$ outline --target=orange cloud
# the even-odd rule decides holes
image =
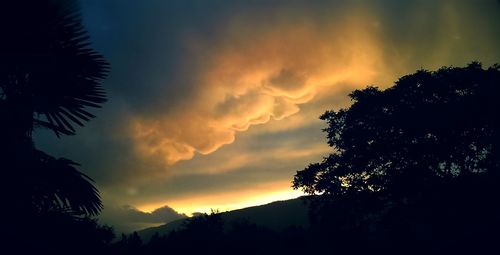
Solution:
[[[133,135],[138,153],[146,157],[159,158],[171,165],[181,160],[191,159],[196,153],[207,154],[214,152],[222,146],[233,142],[237,132],[245,131],[252,126],[267,123],[272,119],[279,120],[287,118],[300,111],[300,105],[312,101],[320,88],[329,87],[333,89],[340,84],[345,83],[363,85],[374,78],[381,68],[380,63],[381,53],[376,39],[368,21],[358,18],[354,20],[345,19],[326,24],[316,23],[256,24],[256,30],[250,33],[243,32],[247,24],[235,20],[223,33],[216,46],[199,43],[199,37],[193,51],[204,58],[191,60],[204,68],[192,71],[197,83],[197,94],[187,99],[186,108],[173,114],[152,118],[136,117],[133,122]]]
[[[264,150],[257,150],[251,151],[244,148],[234,148],[225,151],[211,158],[207,158],[194,160],[181,164],[176,165],[176,169],[181,170],[171,174],[173,176],[200,174],[205,175],[221,174],[233,171],[242,171],[243,167],[252,168],[262,168],[262,162],[271,162],[297,160],[307,160],[312,158],[316,159],[317,155],[327,155],[332,149],[322,141],[317,143],[304,144],[299,148],[293,144],[282,144],[273,148],[267,148]],[[275,168],[272,164],[267,166],[269,168]],[[286,180],[289,180],[289,176],[287,176]]]

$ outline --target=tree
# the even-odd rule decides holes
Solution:
[[[83,126],[83,122],[87,121],[95,116],[88,112],[84,107],[99,107],[106,99],[100,83],[106,77],[108,70],[108,64],[101,55],[89,47],[89,37],[82,24],[77,3],[73,1],[40,0],[2,1],[0,28],[3,34],[3,38],[0,43],[0,48],[2,55],[0,62],[0,92],[3,128],[7,129],[9,136],[15,138],[30,136],[34,127],[48,128],[58,134],[74,134],[73,124]]]
[[[328,195],[365,191],[387,191],[395,195],[413,191],[429,183],[464,178],[471,175],[487,175],[497,181],[500,162],[500,81],[500,65],[495,65],[485,70],[476,61],[463,68],[445,67],[433,72],[422,70],[399,79],[393,87],[383,90],[373,87],[355,91],[350,94],[353,104],[347,109],[325,112],[320,118],[328,123],[326,130],[328,143],[335,150],[321,162],[310,165],[296,174],[293,183],[294,188],[299,188],[310,194],[318,193]]]
[[[484,70],[476,61],[465,67],[444,67],[436,71],[421,70],[401,78],[390,88],[383,90],[373,87],[355,91],[350,94],[353,103],[349,108],[326,112],[320,117],[329,124],[324,130],[327,134],[327,141],[334,151],[320,162],[311,164],[294,176],[293,187],[311,194],[318,194],[311,209],[313,232],[319,243],[333,243],[339,253],[366,252],[405,253],[411,252],[431,254],[459,252],[476,252],[483,253],[496,247],[496,232],[500,226],[500,207],[497,202],[499,196],[500,174],[500,65],[495,65]]]
[[[57,210],[70,211],[77,215],[96,215],[102,208],[100,197],[90,178],[77,170],[75,162],[63,158],[57,159],[35,149],[32,139],[32,131],[37,128],[45,128],[51,130],[58,136],[75,134],[74,124],[81,126],[95,116],[88,111],[86,107],[98,107],[107,100],[100,84],[108,73],[108,64],[101,55],[89,47],[89,37],[83,27],[76,1],[50,0],[20,0],[18,1],[3,1],[0,5],[0,29],[2,36],[0,43],[0,121],[0,154],[3,172],[11,181],[3,188],[14,207],[23,210]]]
[[[77,169],[78,164],[66,158],[56,158],[36,149],[32,137],[33,131],[38,128],[50,129],[57,137],[75,134],[75,125],[81,126],[95,116],[88,111],[89,107],[100,107],[106,100],[101,84],[108,71],[108,64],[101,55],[89,47],[89,37],[83,27],[76,1],[68,0],[9,0],[0,2],[0,30],[2,37],[0,44],[0,166],[2,173],[1,197],[6,209],[2,211],[3,226],[9,240],[1,248],[6,251],[15,250],[21,253],[33,253],[32,249],[36,249],[36,253],[59,254],[83,254],[94,253],[107,247],[113,236],[112,228],[100,226],[89,217],[98,215],[102,208],[102,203],[98,191],[90,178]],[[36,238],[26,234],[33,234]]]

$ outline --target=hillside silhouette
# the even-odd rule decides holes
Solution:
[[[291,227],[296,227],[305,228],[309,227],[308,208],[306,198],[298,198],[284,201],[276,201],[268,204],[224,212],[220,213],[221,218],[224,222],[224,229],[229,229],[232,224],[236,224],[243,221],[253,224],[260,227],[267,228],[274,231],[282,231]],[[168,235],[169,233],[183,229],[185,222],[190,220],[188,219],[180,219],[157,227],[153,227],[138,231],[137,232],[141,239],[148,242],[155,233],[162,235]]]

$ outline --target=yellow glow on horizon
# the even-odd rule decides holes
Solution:
[[[210,213],[212,209],[221,212],[229,211],[248,207],[262,205],[276,201],[292,199],[304,195],[301,191],[295,190],[291,188],[284,188],[291,185],[289,182],[277,182],[263,185],[258,185],[254,188],[241,191],[228,192],[208,195],[176,200],[171,200],[142,205],[137,207],[140,210],[146,212],[150,212],[165,205],[169,206],[178,212],[183,213],[189,216],[196,212],[206,213]]]

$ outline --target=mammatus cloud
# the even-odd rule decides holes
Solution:
[[[161,159],[169,165],[192,158],[196,153],[209,154],[234,141],[237,133],[245,131],[252,126],[287,118],[299,112],[302,105],[313,101],[319,90],[328,87],[330,93],[349,83],[352,89],[372,84],[383,86],[390,84],[398,77],[419,68],[434,68],[457,63],[462,65],[475,59],[488,60],[499,53],[494,44],[498,30],[492,24],[491,0],[476,5],[466,1],[410,1],[403,3],[366,1],[363,5],[350,2],[333,4],[329,6],[312,6],[301,11],[282,5],[274,8],[246,11],[242,10],[218,23],[213,23],[217,28],[210,37],[194,32],[185,34],[182,38],[189,52],[184,61],[188,67],[179,71],[192,82],[193,95],[186,97],[180,108],[177,104],[175,112],[158,113],[148,116],[132,116],[130,134],[135,142],[136,151],[145,158]],[[477,19],[478,13],[483,13],[489,18]],[[481,27],[481,32],[474,28],[477,24]],[[470,20],[476,22],[472,26]]]
[[[233,142],[237,132],[245,131],[252,126],[286,118],[300,111],[300,105],[312,101],[320,87],[329,86],[333,88],[340,83],[361,84],[372,79],[379,71],[381,67],[378,61],[381,57],[379,47],[368,22],[359,19],[355,21],[347,20],[340,20],[332,25],[308,22],[280,24],[258,24],[258,31],[251,33],[242,33],[246,24],[234,25],[237,21],[225,31],[217,46],[198,44],[193,50],[203,57],[195,60],[207,68],[193,71],[197,85],[197,94],[187,100],[186,107],[181,111],[164,116],[144,117],[136,116],[132,123],[132,132],[138,152],[145,157],[161,158],[170,166],[180,160],[191,159],[196,153],[207,154],[214,152],[222,146]]]

